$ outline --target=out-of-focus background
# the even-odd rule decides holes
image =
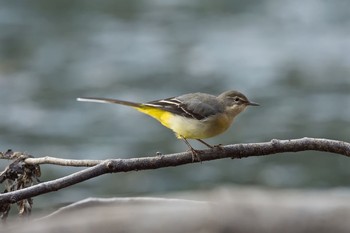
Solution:
[[[108,97],[136,101],[148,101],[197,91],[215,94],[232,89],[240,90],[261,106],[247,109],[227,133],[206,141],[213,144],[226,144],[296,138],[307,136],[350,141],[350,2],[341,0],[327,1],[250,0],[188,1],[182,0],[160,1],[133,0],[125,1],[104,0],[96,1],[39,0],[35,1],[1,1],[0,6],[0,139],[1,152],[10,149],[26,152],[35,156],[50,156],[79,159],[125,158],[180,152],[187,149],[186,145],[175,138],[172,132],[150,118],[123,106],[76,102],[78,96]],[[208,189],[222,185],[255,185],[274,188],[306,188],[325,189],[338,187],[347,188],[350,183],[350,160],[341,156],[316,152],[303,153],[234,160],[224,160],[157,170],[106,175],[60,191],[37,197],[35,202],[47,206],[47,201],[58,203],[76,201],[91,196],[138,196],[193,189]],[[66,175],[80,169],[43,165],[41,181],[45,181]]]

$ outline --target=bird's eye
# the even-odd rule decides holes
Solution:
[[[234,100],[234,101],[239,102],[240,100],[240,98],[239,97],[235,97]]]

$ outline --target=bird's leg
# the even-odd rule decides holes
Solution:
[[[192,162],[195,162],[196,160],[197,159],[200,163],[201,161],[201,159],[199,155],[199,151],[195,150],[186,139],[182,137],[182,138],[189,148],[191,150],[192,154]]]
[[[204,141],[200,139],[195,139],[205,145],[211,149],[219,148],[217,149],[223,149],[222,146],[222,144],[220,144],[212,146]]]
[[[213,147],[215,146],[212,146],[204,141],[200,139],[195,139],[205,145],[211,149],[215,148]]]

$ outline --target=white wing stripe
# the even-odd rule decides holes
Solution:
[[[177,106],[181,104],[179,102],[175,102],[167,100],[160,100],[159,103],[166,103],[172,105],[176,105]]]

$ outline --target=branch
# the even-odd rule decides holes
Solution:
[[[192,163],[192,156],[191,152],[180,153],[150,157],[146,157],[125,159],[112,159],[101,162],[94,166],[61,178],[54,180],[38,184],[30,187],[0,195],[0,205],[7,203],[14,203],[27,198],[50,192],[55,191],[104,174],[109,173],[127,172],[132,171],[155,169]],[[219,147],[212,149],[200,151],[200,157],[202,161],[206,161],[227,158],[241,158],[253,156],[260,156],[285,152],[295,152],[311,150],[327,152],[344,155],[350,158],[350,143],[340,141],[314,138],[301,138],[303,139],[283,140],[274,139],[269,142],[259,143],[238,144]]]
[[[49,164],[63,166],[84,167],[91,167],[96,165],[106,160],[85,160],[69,159],[65,159],[47,156],[43,157],[35,158],[34,157],[24,153],[20,152],[14,152],[11,150],[9,150],[4,153],[0,152],[0,159],[14,160],[18,159],[23,160],[25,160],[26,164],[32,165]]]
[[[68,159],[64,159],[46,156],[45,157],[37,158],[27,158],[25,161],[26,163],[35,165],[42,164],[50,164],[62,166],[66,166],[83,167],[91,167],[96,165],[99,164],[105,160],[84,160]]]

